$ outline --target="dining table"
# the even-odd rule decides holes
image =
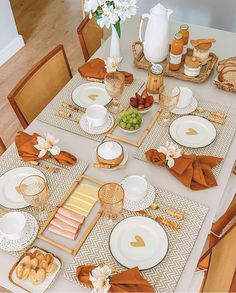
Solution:
[[[186,264],[174,292],[188,292],[189,287],[199,259],[210,231],[221,202],[230,202],[232,195],[224,193],[236,159],[236,138],[234,138],[223,162],[222,168],[217,178],[218,186],[204,190],[194,191],[186,187],[173,177],[168,172],[165,168],[157,167],[149,163],[138,160],[134,158],[136,147],[128,144],[123,144],[127,150],[129,155],[128,161],[125,168],[109,171],[94,168],[92,162],[92,153],[99,143],[95,141],[45,123],[36,118],[25,130],[28,133],[36,132],[42,136],[46,133],[50,133],[60,140],[60,145],[61,149],[66,150],[73,154],[80,159],[89,163],[86,174],[96,178],[104,182],[120,182],[125,176],[132,175],[144,175],[153,185],[176,193],[184,197],[199,203],[209,208],[208,212]],[[236,101],[235,94],[218,89],[213,82],[217,71],[213,71],[209,78],[204,82],[199,84],[181,80],[170,77],[165,77],[165,83],[175,86],[186,86],[192,89],[194,97],[236,108]],[[132,43],[138,40],[138,28],[140,16],[136,16],[122,23],[121,30],[121,36],[120,43],[123,60],[119,66],[120,69],[133,73],[134,77],[147,82],[147,71],[136,68],[133,62],[132,49]],[[219,60],[230,57],[235,55],[236,37],[236,33],[229,32],[208,27],[205,27],[189,23],[190,39],[207,38],[215,38],[217,42],[213,45],[212,50],[219,58]],[[70,282],[63,277],[64,272],[68,265],[72,262],[73,256],[41,240],[36,239],[35,244],[59,256],[63,262],[63,267],[58,277],[48,291],[51,292],[85,292],[86,290],[78,284]],[[16,258],[4,251],[0,251],[0,285],[14,292],[24,292],[15,286],[9,281],[8,276],[9,271],[16,261]],[[109,55],[110,39],[107,39],[92,57],[98,57],[105,60]],[[177,21],[170,21],[169,34],[170,41],[179,29],[181,23]],[[98,208],[92,210],[91,219],[95,214]]]

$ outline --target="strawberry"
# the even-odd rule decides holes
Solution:
[[[141,95],[142,98],[145,99],[149,96],[147,89],[144,89],[144,90]]]

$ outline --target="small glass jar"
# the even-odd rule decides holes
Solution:
[[[153,64],[149,66],[148,74],[147,89],[148,92],[153,94],[157,94],[161,92],[163,89],[163,68],[160,64],[156,64],[152,63]]]
[[[183,46],[182,57],[182,61],[184,61],[187,54],[188,45],[189,39],[189,26],[187,24],[183,24],[180,26],[180,30],[179,33],[181,33],[183,37]]]
[[[175,71],[179,70],[181,66],[182,57],[183,47],[183,37],[181,33],[176,33],[172,42],[171,47],[169,65],[169,69]]]

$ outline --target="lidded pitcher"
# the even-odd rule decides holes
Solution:
[[[161,3],[159,3],[151,9],[149,14],[143,14],[141,18],[139,29],[139,38],[143,45],[145,58],[149,61],[153,63],[157,63],[161,62],[167,58],[169,51],[169,31],[168,26],[169,22],[169,18],[173,11],[164,7]],[[143,41],[142,37],[142,27],[144,18],[148,18],[147,25]]]

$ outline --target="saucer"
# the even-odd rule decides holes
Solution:
[[[114,120],[113,116],[109,113],[108,112],[108,117],[106,122],[102,125],[98,127],[90,128],[88,125],[87,121],[86,114],[83,115],[80,120],[80,125],[81,129],[87,133],[97,135],[102,134],[107,132],[112,128],[114,124]]]
[[[33,216],[28,213],[24,212],[22,212],[24,215],[26,219],[26,231],[24,235],[19,239],[15,240],[9,240],[5,238],[4,237],[0,243],[0,249],[10,252],[13,251],[20,251],[27,247],[31,245],[36,238],[38,233],[38,228],[39,230],[38,224],[36,220]]]
[[[187,107],[183,108],[177,108],[177,107],[172,110],[172,113],[179,115],[185,115],[191,113],[196,110],[198,103],[196,98],[192,97],[192,101]]]
[[[155,194],[155,189],[148,181],[147,189],[147,193],[145,197],[138,201],[134,201],[128,200],[125,196],[124,199],[124,208],[127,210],[134,211],[138,211],[143,210],[149,207],[154,201],[156,193]]]
[[[118,169],[120,165],[122,165],[126,164],[126,163],[128,160],[128,151],[123,147],[124,156],[123,159],[119,165],[115,167],[111,168],[101,168],[102,170],[106,170],[110,171]],[[97,158],[96,149],[95,149],[92,154],[92,159],[93,163],[98,163]]]

